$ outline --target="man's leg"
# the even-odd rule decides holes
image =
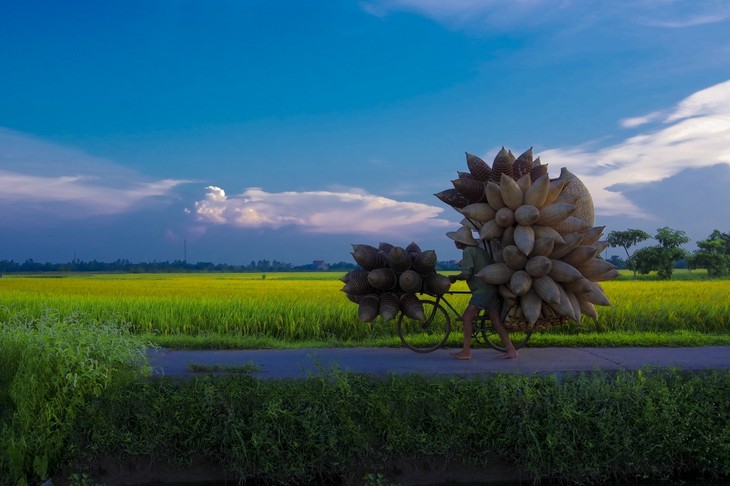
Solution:
[[[479,311],[478,307],[470,303],[462,316],[463,322],[464,341],[462,351],[452,354],[455,358],[460,359],[467,360],[471,358],[471,347],[472,325],[474,318]]]
[[[518,357],[518,353],[510,339],[509,335],[501,321],[499,313],[496,307],[488,310],[491,322],[500,337],[506,348],[506,352],[501,355],[502,358],[510,359]]]

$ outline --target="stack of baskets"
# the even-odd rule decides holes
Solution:
[[[369,322],[380,316],[386,321],[395,318],[400,310],[409,317],[419,320],[425,320],[423,305],[415,294],[420,292],[438,296],[449,290],[450,282],[448,278],[435,272],[437,256],[434,250],[423,250],[414,241],[404,248],[381,242],[378,247],[365,244],[353,244],[353,257],[361,268],[348,273],[340,279],[345,284],[342,289],[350,300],[358,305],[358,318],[364,322]]]
[[[535,331],[573,320],[580,322],[581,314],[596,318],[596,305],[611,305],[598,282],[616,278],[618,272],[613,265],[598,257],[608,244],[600,240],[604,227],[594,227],[594,210],[592,198],[584,184],[564,167],[558,178],[550,179],[547,166],[535,159],[531,148],[518,157],[502,147],[491,166],[477,156],[466,153],[468,172],[458,172],[458,178],[452,181],[453,187],[434,195],[464,216],[461,224],[478,233],[478,238],[494,258],[495,263],[487,266],[476,275],[498,287],[503,298],[502,319],[509,330]]]

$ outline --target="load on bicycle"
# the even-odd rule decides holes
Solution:
[[[591,195],[579,178],[563,167],[558,178],[550,179],[547,165],[534,158],[531,148],[518,157],[502,147],[491,166],[477,156],[466,154],[468,172],[457,172],[458,178],[451,181],[453,187],[434,195],[462,215],[461,225],[474,233],[474,237],[490,252],[494,261],[476,275],[484,281],[498,286],[502,301],[500,314],[505,327],[511,332],[531,333],[572,320],[579,322],[583,315],[596,318],[596,306],[611,305],[599,283],[619,275],[614,266],[599,256],[607,244],[600,240],[604,227],[594,225],[594,210]],[[417,293],[438,297],[449,291],[449,279],[429,268],[424,274],[414,262],[426,259],[435,263],[435,251],[423,252],[414,242],[405,249],[388,244],[371,245],[354,245],[353,257],[362,268],[343,276],[344,291],[352,301],[358,303],[360,319],[367,322],[379,315],[386,321],[403,314],[409,319],[425,321],[429,318]],[[417,284],[402,287],[403,273],[411,269],[421,277],[421,288],[415,291]],[[412,266],[406,268],[409,256]]]

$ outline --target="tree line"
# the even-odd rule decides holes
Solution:
[[[730,233],[723,233],[716,229],[704,240],[696,241],[698,248],[693,254],[681,247],[690,241],[685,232],[667,227],[657,228],[657,234],[652,238],[658,241],[657,245],[642,248],[630,253],[628,249],[653,237],[639,229],[630,229],[623,231],[613,231],[608,234],[606,242],[612,247],[622,247],[625,251],[628,258],[624,261],[612,261],[615,265],[632,270],[636,279],[637,273],[644,275],[656,270],[658,278],[665,279],[670,279],[677,262],[685,261],[690,269],[707,269],[709,277],[718,277],[730,274]]]
[[[83,261],[75,259],[67,263],[35,262],[32,258],[20,263],[10,260],[0,260],[0,274],[21,273],[68,272],[131,273],[202,273],[209,272],[228,273],[267,272],[292,272],[335,271],[348,272],[360,267],[355,263],[341,262],[333,263],[315,262],[298,266],[285,262],[264,260],[252,261],[247,265],[215,264],[211,262],[204,262],[190,263],[181,260],[158,262],[147,262],[135,263],[125,259],[119,259],[113,262]],[[438,262],[437,266],[438,270],[455,270],[459,267],[453,262]]]
[[[224,273],[310,271],[327,269],[334,271],[348,271],[355,268],[355,264],[343,262],[328,264],[324,267],[315,263],[296,266],[286,262],[264,260],[254,261],[247,265],[236,265],[221,263],[203,262],[191,263],[181,260],[157,262],[132,262],[126,259],[119,259],[113,262],[108,262],[73,260],[67,263],[35,262],[32,258],[21,263],[5,260],[0,261],[0,273],[28,273],[51,272],[109,272],[132,273],[175,273],[198,272],[217,272]]]
[[[622,247],[627,255],[625,260],[615,255],[607,260],[620,268],[625,268],[642,275],[655,271],[660,279],[670,279],[674,268],[683,263],[690,269],[706,269],[710,277],[730,276],[730,232],[724,233],[716,229],[704,240],[696,241],[698,249],[692,253],[681,247],[690,241],[684,231],[663,227],[653,237],[641,229],[629,229],[622,231],[611,231],[607,236],[606,241],[610,247]],[[75,259],[67,263],[42,263],[29,259],[21,263],[0,259],[0,273],[80,272],[161,273],[208,272],[235,273],[256,272],[337,271],[348,272],[359,267],[355,263],[343,262],[332,263],[316,262],[296,266],[286,262],[264,260],[252,261],[247,265],[215,264],[211,262],[189,263],[183,260],[133,263],[126,259],[119,259],[113,262],[83,261]],[[458,270],[458,265],[454,262],[439,261],[436,270]],[[630,248],[652,238],[658,241],[657,245],[641,248],[631,253]]]

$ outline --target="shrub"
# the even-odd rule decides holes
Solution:
[[[23,484],[27,480],[45,480],[50,474],[51,470],[62,454],[75,451],[66,449],[75,418],[83,412],[93,398],[98,397],[113,384],[124,384],[144,369],[145,346],[124,331],[124,326],[112,321],[97,323],[70,316],[62,319],[50,312],[37,319],[26,319],[19,315],[0,326],[0,359],[3,363],[0,379],[0,427],[2,434],[0,441],[0,475],[13,483]]]
[[[664,478],[688,473],[717,477],[730,475],[730,405],[725,394],[730,387],[730,373],[723,371],[690,375],[675,370],[608,373],[600,372],[564,377],[497,375],[486,379],[434,378],[392,375],[381,379],[332,371],[303,380],[261,380],[248,377],[200,377],[185,381],[166,379],[142,381],[102,396],[93,413],[77,417],[74,450],[86,453],[76,464],[89,464],[100,458],[142,455],[186,465],[195,457],[206,457],[245,481],[255,479],[279,483],[299,483],[324,478],[359,478],[365,472],[383,471],[396,460],[423,464],[423,457],[435,457],[487,466],[497,457],[512,463],[527,476],[565,481],[593,482],[636,477]]]

